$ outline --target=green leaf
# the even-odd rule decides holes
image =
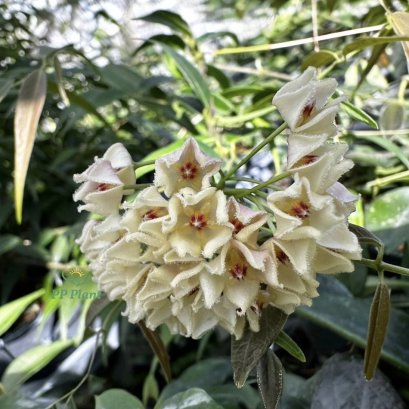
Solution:
[[[184,392],[181,392],[168,399],[164,403],[159,402],[154,409],[223,409],[220,405],[215,402],[204,390],[197,388],[191,388]]]
[[[57,55],[55,55],[53,60],[54,64],[54,67],[57,83],[59,93],[62,100],[66,106],[67,106],[71,105],[64,87],[63,80],[62,68],[59,60]]]
[[[4,373],[2,379],[2,383],[7,391],[16,389],[28,379],[43,368],[57,356],[62,352],[73,344],[73,340],[68,340],[64,341],[57,341],[47,345],[40,345],[25,351],[21,354],[9,364]]]
[[[402,243],[409,240],[409,187],[405,186],[391,190],[379,196],[366,207],[365,216],[365,224],[367,229],[375,232],[384,243],[387,251],[396,249]]]
[[[360,135],[359,138],[364,139],[368,141],[376,144],[382,147],[399,158],[402,163],[409,169],[409,159],[402,149],[393,142],[392,141],[381,136],[376,135],[372,135],[368,136]]]
[[[405,109],[402,103],[398,102],[390,102],[386,103],[381,113],[379,122],[380,126],[380,129],[385,130],[397,130],[402,128],[404,124],[405,114]]]
[[[10,79],[5,78],[0,80],[0,102],[7,96],[9,92],[12,88],[14,84],[14,80],[10,78]]]
[[[270,106],[254,111],[234,116],[226,117],[216,116],[216,122],[218,126],[229,127],[240,126],[246,122],[259,118],[272,112],[276,110],[275,106],[270,105]]]
[[[387,333],[390,311],[390,297],[389,290],[386,284],[380,283],[377,287],[371,307],[368,329],[367,346],[365,350],[364,365],[365,378],[370,381],[374,376],[381,354],[381,350]]]
[[[306,362],[306,358],[302,350],[294,340],[287,334],[283,331],[281,331],[275,341],[275,343],[285,350],[291,355],[295,358],[304,363]]]
[[[119,389],[110,389],[99,395],[95,396],[95,403],[96,401],[95,409],[111,409],[115,408],[126,409],[145,409],[141,401],[127,391]]]
[[[157,400],[159,396],[159,387],[155,377],[152,373],[149,373],[147,377],[145,379],[143,385],[142,393],[142,397],[144,405],[146,405],[150,400],[157,401]]]
[[[156,150],[152,152],[143,158],[141,162],[150,161],[155,160],[167,154],[171,153],[181,147],[185,141],[181,140],[178,140],[162,148]],[[136,169],[135,174],[137,179],[155,169],[155,165],[148,165],[146,166],[140,167]]]
[[[160,363],[165,376],[166,381],[169,383],[172,377],[171,371],[171,367],[169,357],[167,352],[166,347],[162,341],[162,340],[157,332],[153,331],[146,327],[144,323],[141,320],[138,325],[142,332],[145,338],[148,342],[152,349],[152,350],[158,359]]]
[[[182,74],[187,83],[189,84],[192,90],[195,94],[203,103],[207,107],[211,107],[212,97],[209,88],[207,84],[202,75],[195,66],[191,63],[183,56],[164,44],[161,44],[163,49],[175,62],[177,67]]]
[[[322,368],[314,377],[307,381],[307,385],[310,384],[309,390],[313,388],[312,401],[305,407],[309,409],[374,409],[383,408],[404,409],[405,406],[397,391],[393,387],[387,377],[378,371],[375,377],[371,382],[367,382],[362,375],[362,367],[363,363],[361,359],[347,354],[337,354],[326,360]]]
[[[379,129],[378,126],[377,122],[368,114],[363,110],[359,108],[347,101],[345,101],[341,103],[341,109],[348,115],[353,119],[354,119],[363,123],[369,126],[374,129]]]
[[[371,299],[356,298],[352,297],[351,293],[335,278],[322,276],[320,279],[320,296],[315,299],[311,307],[299,307],[296,311],[297,315],[304,317],[323,327],[330,329],[342,337],[350,341],[363,348],[365,347],[369,312],[371,303]],[[389,323],[389,328],[388,332],[381,355],[382,359],[390,363],[404,372],[409,373],[409,351],[407,347],[407,333],[409,326],[409,314],[397,309],[392,308]]]
[[[234,381],[237,387],[242,387],[245,383],[248,376],[251,371],[258,363],[261,358],[278,336],[287,319],[287,315],[279,309],[269,306],[263,310],[260,319],[260,328],[259,332],[253,332],[247,326],[241,339],[237,340],[232,339],[231,346],[231,361],[234,373]]]
[[[308,67],[310,66],[317,67],[317,68],[322,66],[327,65],[335,61],[338,61],[339,59],[336,53],[332,51],[328,50],[319,50],[321,51],[311,53],[305,58],[304,59],[301,67],[303,71],[304,70]]]
[[[0,336],[6,332],[14,323],[18,319],[28,306],[45,293],[44,288],[10,302],[0,307]]]
[[[18,237],[14,235],[8,234],[4,235],[0,235],[0,255],[1,255],[10,251],[17,246],[22,243],[22,240]]]
[[[348,44],[344,47],[342,51],[344,55],[346,55],[352,52],[360,51],[366,48],[378,45],[390,43],[400,41],[408,41],[409,37],[401,36],[391,37],[365,37],[359,38]]]
[[[20,225],[22,221],[22,212],[24,191],[24,187],[29,163],[40,117],[45,101],[47,88],[46,73],[40,69],[31,73],[24,81],[21,87],[17,101],[14,119],[14,140],[15,144],[14,167],[14,195],[16,219]]]
[[[139,18],[138,19],[153,23],[157,23],[168,27],[174,31],[179,32],[189,37],[193,37],[189,27],[185,20],[177,14],[173,12],[164,10],[157,10],[157,11]]]
[[[257,380],[259,389],[263,400],[264,406],[267,409],[276,409],[279,403],[283,387],[283,368],[281,362],[272,350],[268,350],[259,362],[257,366]]]

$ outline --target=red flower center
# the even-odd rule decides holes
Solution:
[[[193,227],[197,229],[197,230],[201,230],[207,227],[207,220],[204,214],[198,213],[196,213],[191,216],[189,224]]]
[[[195,178],[197,174],[198,170],[196,166],[192,163],[191,162],[187,162],[180,167],[180,173],[182,178],[186,180],[191,180]]]
[[[279,262],[283,264],[285,264],[289,262],[289,258],[282,250],[278,250],[276,253],[276,257]]]
[[[315,101],[311,101],[313,102],[308,103],[304,108],[302,112],[302,122],[304,122],[310,117],[313,110],[315,106]]]
[[[97,191],[102,192],[110,189],[114,186],[112,184],[102,183],[98,184],[98,185],[96,189]]]
[[[234,230],[233,233],[236,234],[240,232],[245,226],[245,225],[238,220],[236,219],[233,220],[229,222],[234,226]]]
[[[156,209],[149,209],[143,216],[143,221],[151,220],[155,219],[159,217],[158,212]]]
[[[290,209],[290,210],[289,214],[298,218],[303,219],[307,218],[309,216],[310,210],[308,204],[302,201],[301,201],[297,203]]]
[[[230,270],[230,275],[231,273],[232,277],[238,280],[243,280],[247,273],[247,266],[243,264],[235,264]]]

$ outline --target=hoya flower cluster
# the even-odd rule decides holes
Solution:
[[[135,180],[132,159],[122,144],[115,144],[82,174],[73,176],[76,182],[83,183],[74,195],[74,199],[86,203],[79,208],[104,216],[100,221],[92,220],[86,223],[79,242],[90,263],[95,280],[110,299],[123,299],[126,304],[125,314],[132,323],[143,319],[151,330],[164,323],[173,332],[199,339],[207,330],[219,325],[239,339],[247,322],[252,331],[258,331],[260,314],[265,306],[272,305],[290,314],[300,304],[309,304],[317,294],[316,273],[350,272],[354,269],[351,260],[359,259],[361,250],[355,235],[348,230],[347,217],[353,209],[355,198],[337,181],[353,164],[343,156],[348,146],[330,142],[336,131],[334,121],[340,100],[327,101],[336,89],[336,80],[317,81],[314,69],[308,69],[301,77],[285,85],[276,95],[273,102],[288,125],[288,169],[293,175],[293,182],[287,189],[275,191],[268,196],[269,213],[251,208],[247,202],[240,202],[214,187],[222,162],[202,153],[196,141],[190,138],[182,148],[155,161],[154,183],[140,192],[132,202],[124,200]]]

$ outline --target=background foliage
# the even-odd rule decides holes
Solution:
[[[387,12],[406,10],[404,2],[356,0],[350,2],[278,0],[267,1],[209,0],[201,5],[209,29],[187,25],[188,11],[144,13],[143,1],[132,17],[145,16],[135,22],[145,35],[144,40],[136,40],[129,29],[111,15],[109,5],[84,1],[58,2],[52,9],[10,0],[0,4],[0,304],[0,356],[1,388],[8,392],[0,397],[1,408],[44,408],[68,393],[55,407],[110,409],[121,402],[121,408],[262,408],[253,377],[240,391],[234,387],[229,360],[229,337],[223,332],[210,333],[198,342],[169,335],[164,328],[159,333],[171,359],[172,380],[167,386],[164,375],[141,331],[120,318],[121,304],[54,298],[52,288],[74,286],[61,276],[74,265],[87,266],[75,242],[85,221],[72,201],[72,174],[82,171],[114,142],[123,141],[135,160],[151,160],[180,146],[187,137],[194,136],[208,153],[225,158],[230,165],[281,123],[270,100],[283,83],[311,64],[320,68],[321,75],[336,77],[349,101],[339,116],[343,140],[350,144],[349,155],[357,165],[343,180],[350,189],[361,196],[351,222],[371,230],[385,242],[386,261],[409,268],[409,133],[407,61],[401,43],[387,20]],[[303,349],[307,362],[301,363],[278,347],[274,347],[286,370],[282,408],[400,408],[409,402],[409,355],[406,344],[409,327],[409,279],[386,273],[385,281],[391,289],[392,315],[379,369],[374,381],[366,384],[361,375],[370,304],[378,281],[376,274],[359,265],[355,273],[322,279],[319,297],[311,308],[300,308],[286,325],[286,331]],[[19,90],[26,77],[40,67],[46,74],[47,94],[26,178],[22,224],[18,225],[14,216],[13,181],[14,128],[13,119]],[[266,180],[285,163],[285,138],[281,137],[242,174]],[[70,18],[86,10],[92,23],[79,42],[70,43]],[[321,35],[375,26],[372,32],[344,36],[319,42],[301,43],[316,30]],[[47,46],[56,33],[67,38],[59,49]],[[137,169],[138,182],[150,181],[150,167]],[[213,32],[226,20],[236,30]],[[288,48],[279,43],[299,40]],[[374,250],[369,246],[366,256],[374,258]],[[93,290],[93,283],[88,281],[86,289]]]

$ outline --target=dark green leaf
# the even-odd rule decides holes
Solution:
[[[144,406],[141,401],[127,391],[119,389],[110,389],[99,395],[95,397],[95,409],[111,409],[115,408],[126,409],[144,409]]]
[[[366,124],[367,125],[374,129],[378,129],[378,125],[376,121],[368,114],[363,110],[355,106],[349,102],[345,101],[341,103],[341,107],[343,111],[347,113],[351,118]]]
[[[257,380],[259,389],[263,400],[264,406],[267,409],[277,409],[283,388],[283,368],[281,362],[272,350],[268,350],[260,360],[257,366]]]
[[[163,50],[175,61],[177,67],[182,74],[187,83],[189,84],[195,94],[203,103],[207,107],[211,106],[212,97],[208,86],[203,76],[193,64],[189,62],[186,58],[171,48],[163,44],[162,45]]]
[[[139,18],[140,19],[148,22],[161,24],[168,27],[174,31],[179,32],[189,37],[192,37],[192,34],[186,21],[182,19],[179,15],[173,12],[165,10],[157,10],[157,11]]]
[[[232,339],[231,346],[231,360],[234,373],[234,380],[237,387],[242,387],[245,383],[248,375],[278,336],[287,319],[287,315],[279,309],[270,306],[263,310],[260,319],[260,328],[259,332],[253,332],[247,326],[241,339],[237,340]]]
[[[14,83],[14,80],[10,78],[10,79],[5,78],[5,79],[0,80],[0,102],[7,96],[9,92],[12,88]]]
[[[389,290],[386,284],[380,283],[377,287],[371,307],[369,320],[367,342],[367,346],[365,351],[364,368],[365,378],[370,381],[374,376],[381,355],[381,351],[387,332],[390,310],[390,299]]]
[[[21,244],[22,240],[18,237],[14,235],[8,234],[6,235],[1,235],[0,238],[0,255],[1,255],[10,251],[16,247],[17,245]]]
[[[379,196],[371,203],[366,207],[365,218],[365,222],[367,229],[375,232],[385,244],[386,250],[394,250],[401,244],[409,239],[409,188],[407,186],[391,190]]]
[[[363,363],[361,359],[351,357],[346,354],[342,355],[338,354],[327,360],[326,360],[321,370],[315,375],[313,379],[315,386],[311,404],[308,409],[379,409],[383,408],[388,409],[403,409],[405,405],[386,377],[378,371],[375,377],[371,382],[367,382],[362,375],[362,367]]]
[[[67,106],[71,105],[64,87],[63,81],[63,77],[61,65],[57,55],[55,55],[53,60],[54,62],[54,67],[56,78],[59,93],[62,100],[66,106]]]
[[[152,36],[148,39],[140,46],[136,49],[135,50],[132,55],[134,56],[140,52],[140,51],[157,43],[165,44],[172,47],[181,49],[182,51],[185,47],[185,44],[183,40],[177,35],[173,34],[168,35],[164,34],[160,34]]]
[[[364,348],[366,344],[366,340],[368,319],[371,301],[370,299],[354,298],[344,286],[339,281],[332,277],[320,277],[320,296],[315,299],[311,307],[301,307],[296,310],[297,314],[333,331],[339,335],[361,347]],[[409,314],[399,310],[392,308],[389,323],[389,329],[381,356],[384,360],[399,368],[409,374],[409,351],[407,347],[407,334],[409,330]]]
[[[181,392],[168,399],[162,403],[158,403],[155,407],[155,409],[224,409],[214,401],[204,390],[197,388],[192,388],[184,392]]]
[[[306,360],[305,356],[302,350],[294,340],[287,334],[283,331],[282,330],[277,338],[276,337],[275,343],[285,350],[291,355],[295,358],[304,363]]]

